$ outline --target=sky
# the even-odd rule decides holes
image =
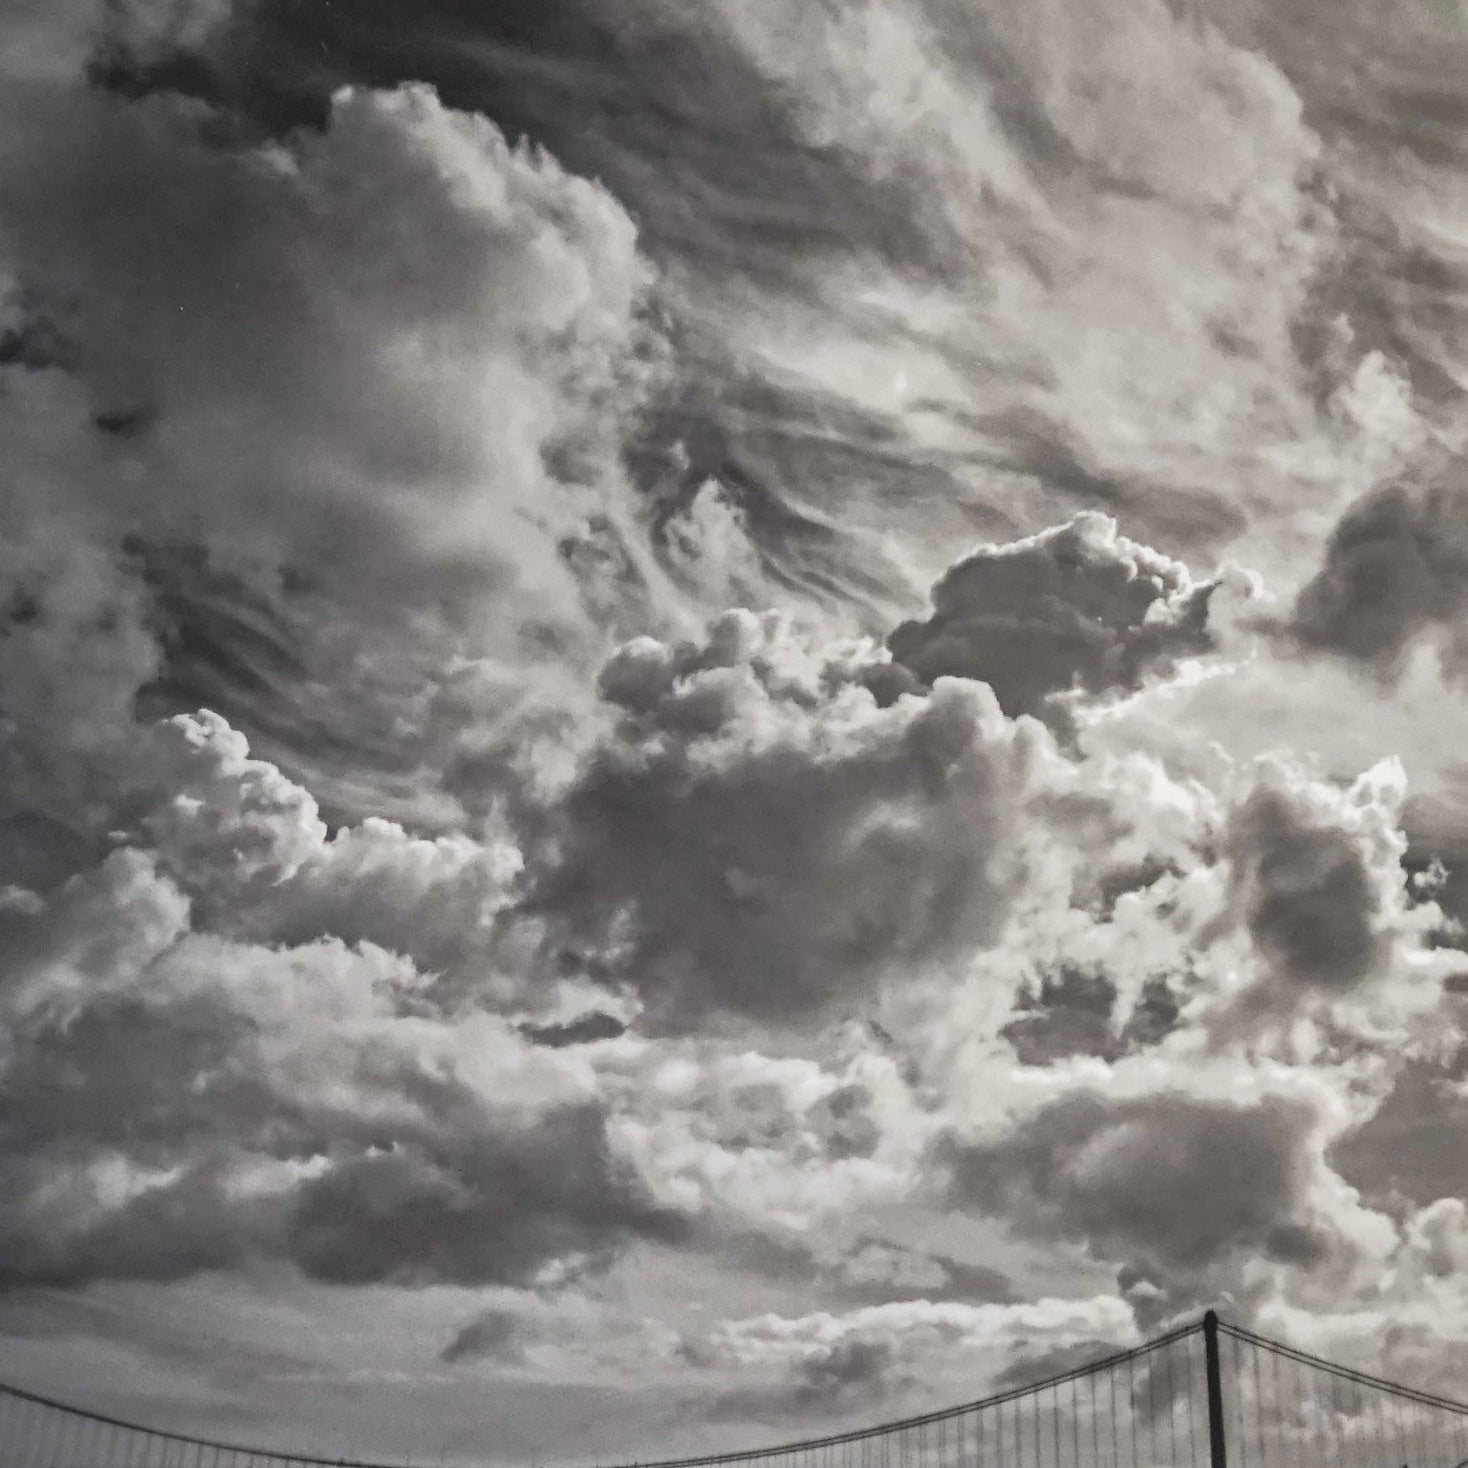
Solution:
[[[1140,1340],[1206,1309],[1331,1357],[1462,1397],[1468,1358],[1468,340],[1468,9],[1438,0],[10,0],[0,42],[0,1380],[161,1427],[317,1452],[504,1464],[603,1461],[745,1446],[919,1411]]]

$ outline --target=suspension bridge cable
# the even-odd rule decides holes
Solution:
[[[619,1468],[719,1468],[723,1465],[781,1468],[1202,1468],[1293,1468],[1324,1461],[1351,1468],[1468,1468],[1468,1403],[1344,1365],[1209,1315],[1132,1347],[962,1404],[867,1426],[751,1448],[623,1464]],[[387,1463],[314,1454],[286,1454],[155,1428],[0,1384],[0,1463],[9,1468],[390,1468]],[[1192,1357],[1200,1349],[1206,1371],[1199,1382]]]
[[[1468,1402],[1462,1401],[1367,1373],[1326,1359],[1220,1319],[1218,1329],[1238,1340],[1340,1378],[1427,1406],[1468,1415]]]

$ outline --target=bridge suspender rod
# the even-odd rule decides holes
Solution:
[[[1210,1468],[1227,1468],[1225,1432],[1219,1349],[1219,1320],[1216,1312],[1211,1309],[1204,1314],[1203,1327],[1209,1434]]]

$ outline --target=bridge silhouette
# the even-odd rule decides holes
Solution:
[[[1074,1369],[953,1407],[849,1431],[741,1450],[623,1464],[617,1468],[703,1468],[707,1465],[749,1464],[767,1468],[1230,1468],[1468,1468],[1468,1404],[1335,1363],[1219,1319],[1211,1310],[1202,1319]],[[341,1468],[402,1468],[397,1464],[292,1453],[196,1437],[119,1419],[0,1384],[0,1468],[294,1468],[294,1464]]]

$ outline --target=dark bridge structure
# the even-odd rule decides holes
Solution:
[[[1228,1323],[1211,1311],[1201,1319],[1123,1352],[965,1404],[860,1429],[744,1450],[620,1465],[624,1468],[711,1468],[715,1465],[756,1465],[760,1468],[1468,1468],[1468,1404],[1334,1363]],[[321,1457],[193,1437],[92,1412],[19,1389],[0,1385],[0,1464],[5,1468],[295,1468],[295,1464],[340,1468],[402,1468],[401,1464]]]

